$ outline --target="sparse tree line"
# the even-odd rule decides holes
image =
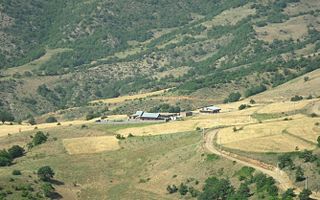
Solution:
[[[54,170],[49,166],[43,166],[38,169],[36,173],[41,182],[39,185],[40,191],[34,194],[35,190],[30,184],[26,186],[18,185],[14,187],[16,191],[22,191],[21,195],[24,198],[30,199],[34,199],[51,198],[53,194],[54,196],[55,190],[51,182],[51,180],[55,174]],[[0,150],[0,167],[3,167],[12,165],[14,160],[27,154],[24,148],[18,145],[13,145],[11,148],[7,149]],[[29,136],[33,139],[26,145],[29,150],[34,147],[45,143],[48,139],[49,133],[46,134],[39,130],[34,136]],[[2,192],[0,186],[0,199],[5,199],[9,195],[13,192]],[[18,176],[22,175],[21,171],[16,169],[12,171],[12,175]],[[12,177],[12,183],[14,180]]]

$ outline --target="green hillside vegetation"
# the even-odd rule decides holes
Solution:
[[[320,60],[318,56],[311,54],[318,51],[320,35],[319,18],[318,12],[320,8],[319,4],[304,10],[298,10],[293,14],[287,10],[308,5],[304,0],[288,0],[261,2],[252,0],[234,1],[189,1],[169,2],[147,1],[76,1],[25,1],[15,0],[3,2],[1,7],[5,20],[4,36],[10,44],[15,44],[15,48],[1,49],[0,95],[1,99],[0,105],[15,115],[17,120],[61,109],[78,106],[83,108],[89,101],[101,98],[110,98],[142,91],[150,91],[175,87],[170,93],[174,95],[181,95],[211,98],[221,103],[229,94],[239,92],[244,98],[282,84],[294,78],[319,68]],[[70,50],[58,52],[44,62],[35,62],[36,66],[15,74],[9,73],[12,67],[25,64],[44,55],[47,50],[62,48]],[[293,32],[286,22],[303,17],[296,24],[305,34],[296,38],[287,33],[286,39],[273,37],[273,27],[283,26],[285,30],[279,29],[277,34],[282,34],[288,30]],[[187,70],[178,76],[169,74],[160,78],[160,74],[180,67]],[[233,17],[240,13],[242,17]],[[261,27],[266,31],[260,32]],[[16,106],[10,107],[11,102]],[[10,66],[10,70],[4,70]]]

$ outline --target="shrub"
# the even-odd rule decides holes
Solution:
[[[172,185],[168,185],[167,188],[167,190],[169,193],[170,194],[176,193],[178,190],[178,188],[174,185],[170,186]]]
[[[257,102],[253,99],[251,99],[250,102],[250,104],[255,104]]]
[[[40,168],[39,168],[37,172],[37,174],[40,179],[40,180],[45,181],[50,181],[51,179],[52,177],[53,179],[54,174],[55,174],[52,168],[48,166],[44,166]]]
[[[12,175],[21,175],[21,171],[19,170],[13,170],[12,173]]]
[[[124,140],[125,138],[123,135],[119,134],[117,134],[116,137],[118,140]]]
[[[49,183],[44,183],[41,187],[43,194],[45,197],[51,197],[54,193],[55,190],[53,186]]]
[[[35,146],[42,144],[46,142],[48,138],[42,131],[38,131],[33,138],[32,144]]]
[[[224,100],[224,103],[234,102],[238,101],[241,97],[241,94],[238,92],[232,92],[234,93],[230,93],[228,97]]]
[[[33,118],[35,117],[30,117],[30,120],[29,118],[28,123],[31,125],[35,125],[36,123],[35,119]]]
[[[303,100],[303,97],[301,96],[295,95],[297,96],[292,97],[291,100],[292,101],[298,101]]]
[[[247,106],[246,104],[241,104],[238,109],[241,110],[242,110],[248,107]]]
[[[316,155],[313,155],[313,152],[308,150],[304,150],[304,151],[299,153],[299,158],[304,159],[304,162],[313,162],[317,160],[317,159]]]
[[[309,115],[313,118],[317,117],[319,116],[315,113],[312,113]]]
[[[296,182],[299,182],[305,180],[304,173],[301,167],[299,165],[296,170],[295,176],[296,178]]]
[[[25,151],[23,148],[18,145],[16,145],[12,146],[9,150],[8,148],[8,153],[9,153],[12,159],[23,156]]]
[[[7,166],[11,165],[12,160],[8,158],[4,157],[0,157],[0,166]]]
[[[313,193],[308,189],[303,189],[301,193],[300,193],[298,197],[299,197],[300,200],[309,200],[310,199],[310,195]]]
[[[53,123],[58,122],[56,118],[52,116],[51,116],[46,119],[46,123]]]
[[[318,136],[317,141],[317,146],[320,147],[320,136]]]
[[[3,123],[7,121],[14,121],[15,118],[14,117],[10,112],[3,110],[1,110],[0,113],[0,121]]]
[[[290,169],[293,169],[294,168],[294,164],[291,158],[290,154],[285,154],[278,157],[279,167],[281,169],[282,169],[286,167],[290,167]]]
[[[307,76],[305,76],[304,79],[305,82],[309,81],[311,79]]]
[[[186,195],[188,191],[188,188],[185,184],[181,183],[178,190],[181,195]]]

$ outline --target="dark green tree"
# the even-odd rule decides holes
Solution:
[[[296,170],[295,176],[296,178],[296,182],[299,182],[305,180],[303,169],[299,166],[298,166]]]
[[[198,198],[199,200],[218,199],[224,200],[233,195],[234,193],[234,188],[230,183],[230,181],[226,179],[222,179],[220,180],[215,177],[210,177],[205,181],[205,185],[204,186],[203,191]]]
[[[41,188],[43,192],[43,196],[46,197],[50,197],[54,194],[55,190],[55,188],[51,185],[53,184],[48,183],[44,183],[41,187]]]
[[[14,121],[15,118],[14,117],[10,112],[3,110],[1,110],[0,113],[0,120],[3,124],[7,121]]]
[[[43,181],[50,181],[53,177],[55,174],[53,170],[50,166],[44,166],[40,168],[39,168],[37,172],[38,177]]]
[[[9,153],[12,159],[23,156],[25,151],[24,148],[23,148],[18,145],[16,145],[12,146],[12,147],[8,149],[8,153]]]
[[[301,193],[300,193],[298,197],[299,197],[300,200],[310,200],[311,199],[310,196],[312,193],[309,189],[303,189]]]
[[[46,119],[46,123],[53,123],[57,122],[57,119],[55,117],[51,116]]]
[[[35,146],[45,143],[47,141],[47,137],[42,131],[38,131],[33,138],[32,144]]]
[[[188,188],[185,184],[181,183],[178,190],[181,195],[186,195],[188,192]]]
[[[296,196],[293,189],[292,188],[288,188],[290,189],[286,189],[288,190],[286,191],[282,194],[282,200],[294,200],[292,199]]]

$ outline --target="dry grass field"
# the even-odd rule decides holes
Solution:
[[[207,21],[201,24],[203,25],[209,29],[219,25],[234,25],[241,20],[250,15],[256,14],[255,13],[256,11],[255,10],[250,8],[251,6],[252,5],[248,4],[247,5],[240,7],[227,10],[223,12],[209,21]]]
[[[66,139],[63,140],[63,144],[69,154],[73,155],[74,154],[86,154],[97,153],[105,151],[109,151],[116,150],[120,148],[118,141],[114,136],[100,136],[98,137],[82,137],[78,138]]]
[[[0,137],[6,136],[10,134],[12,134],[29,131],[36,130],[34,129],[41,130],[47,130],[53,128],[58,127],[57,123],[43,123],[41,124],[34,125],[24,124],[19,125],[17,124],[13,125],[3,124],[5,125],[0,125]],[[70,121],[60,122],[61,125],[58,126],[65,127],[73,125],[76,125],[89,124],[94,122],[94,120],[87,121],[83,120],[73,120],[75,121]]]
[[[295,102],[289,101],[272,103],[262,107],[262,108],[257,111],[257,113],[276,113],[289,112],[299,110],[304,108],[308,105],[314,105],[315,103],[320,101],[319,99],[315,99],[311,100],[307,100]]]
[[[286,152],[295,151],[297,146],[299,150],[308,149],[314,149],[316,146],[316,140],[320,133],[320,132],[315,123],[320,121],[319,118],[310,118],[300,114],[289,117],[293,119],[288,121],[281,119],[251,125],[239,126],[235,127],[239,130],[234,131],[232,127],[225,128],[220,131],[217,139],[217,143],[227,147],[244,151],[259,152]]]
[[[262,40],[269,42],[273,42],[274,39],[283,40],[293,39],[295,40],[300,39],[307,35],[308,33],[308,29],[307,24],[315,20],[316,19],[312,16],[308,15],[306,16],[300,16],[293,18],[292,18],[287,21],[282,23],[270,24],[264,27],[255,27],[255,31],[257,32],[257,37]]]
[[[288,4],[290,5],[286,8],[285,9],[285,13],[289,15],[296,15],[302,12],[315,11],[318,9],[320,9],[320,2],[317,0],[300,0],[300,2],[298,3]]]
[[[320,70],[318,69],[303,76],[303,77],[299,77],[288,82],[282,85],[269,90],[263,93],[257,95],[253,97],[253,98],[259,102],[273,102],[286,101],[290,100],[290,98],[296,95],[300,95],[306,97],[310,95],[313,95],[313,97],[319,97],[320,95]],[[309,81],[304,81],[304,77],[305,77],[309,77]]]
[[[123,102],[137,99],[160,95],[164,93],[170,89],[163,89],[165,90],[161,90],[153,92],[139,94],[133,95],[123,96],[115,98],[103,99],[96,100],[89,103],[99,103],[112,104],[116,104],[121,103]]]

